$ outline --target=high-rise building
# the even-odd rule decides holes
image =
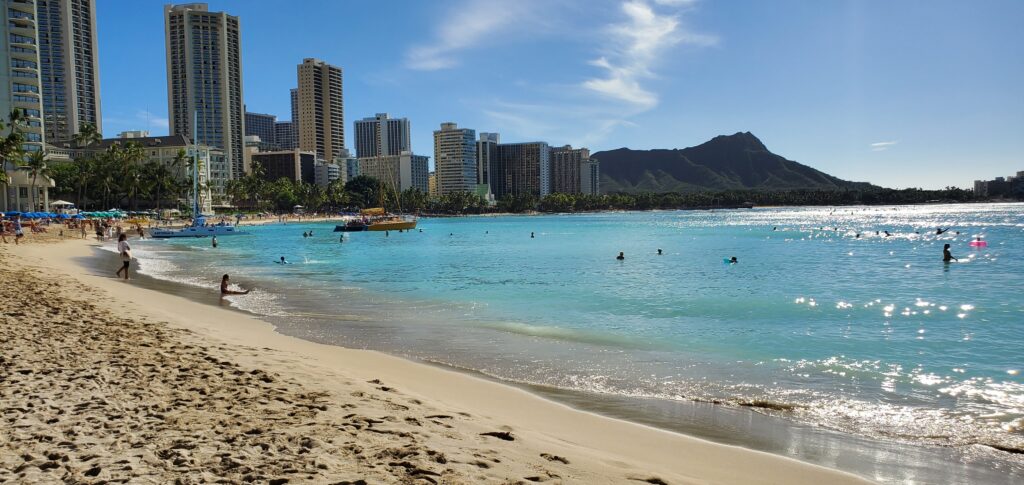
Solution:
[[[290,91],[290,99],[291,121],[296,129],[296,137],[298,132],[297,129],[299,118],[298,88],[291,88]]]
[[[387,113],[378,113],[374,116],[355,121],[356,156],[360,158],[398,155],[406,151],[411,151],[410,134],[410,125],[407,118],[390,118]]]
[[[343,178],[343,169],[339,164],[330,162],[324,162],[323,161],[315,163],[315,183],[319,186],[325,188],[335,181]]]
[[[490,164],[498,143],[500,143],[500,135],[497,133],[480,133],[477,143],[477,170],[478,174],[477,185],[490,185]]]
[[[456,123],[448,122],[441,124],[441,129],[434,132],[435,173],[436,171],[438,195],[444,195],[459,192],[475,192],[478,177],[477,172],[475,130],[466,128],[458,128]]]
[[[256,113],[245,111],[245,136],[258,136],[260,140],[259,146],[261,150],[268,151],[279,149],[279,146],[276,140],[276,116],[270,114]]]
[[[25,140],[23,147],[26,151],[39,151],[43,150],[45,140],[43,122],[43,85],[40,74],[40,57],[38,49],[39,40],[36,25],[36,2],[32,0],[16,1],[8,0],[3,2],[0,17],[4,25],[3,32],[4,37],[0,42],[0,115],[6,120],[7,115],[17,108],[27,118],[23,129]]]
[[[222,12],[210,12],[206,3],[179,4],[164,6],[169,119],[171,134],[180,134],[195,139],[201,144],[221,148],[230,164],[231,178],[239,178],[244,170],[244,142],[245,128],[240,40],[240,23],[238,17]],[[197,126],[193,126],[193,116],[197,117]]]
[[[337,164],[341,169],[341,178],[346,182],[359,175],[360,174],[359,163],[358,159],[352,155],[350,149],[343,149],[339,155],[333,159],[333,163]]]
[[[94,0],[36,0],[36,23],[38,31],[39,67],[42,83],[43,109],[45,138],[48,143],[55,144],[72,140],[83,124],[88,123],[101,130],[99,70]]]
[[[499,199],[506,196],[532,195],[542,197],[550,194],[550,148],[546,142],[530,142],[526,143],[497,144],[491,161],[489,174],[491,185],[491,189],[495,197]]]
[[[295,130],[295,123],[291,121],[279,121],[274,124],[275,136],[275,141],[279,148],[279,149],[290,150],[298,147],[296,140],[297,136]]]
[[[299,147],[306,151],[315,151],[320,159],[332,159],[338,156],[341,150],[345,148],[344,130],[342,69],[318,59],[306,58],[298,67],[298,84],[297,93],[298,117],[292,121],[298,120],[298,131]]]
[[[580,193],[588,195],[600,195],[600,180],[599,161],[593,158],[589,158],[581,162],[580,174],[581,186]]]
[[[312,184],[316,183],[316,157],[314,153],[295,149],[270,152],[261,152],[252,154],[252,164],[259,164],[262,168],[262,178],[272,182],[282,178],[287,178],[295,182],[301,182]]]
[[[361,174],[376,178],[396,191],[400,192],[410,188],[416,188],[427,194],[429,188],[429,156],[416,155],[407,151],[397,155],[391,155],[387,156],[359,158],[359,165]]]
[[[590,164],[590,153],[588,148],[572,148],[570,144],[562,147],[553,147],[550,151],[550,170],[551,192],[568,194],[593,193],[593,185],[589,179],[590,173],[584,174],[584,163]],[[589,191],[584,193],[585,182]],[[589,171],[594,167],[588,164],[587,169]]]

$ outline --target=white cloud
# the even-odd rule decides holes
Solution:
[[[605,77],[588,79],[582,83],[583,87],[605,97],[625,102],[643,112],[658,105],[658,96],[640,84],[641,79],[656,77],[652,70],[663,51],[669,47],[680,43],[697,46],[708,46],[717,44],[717,37],[688,31],[682,26],[679,16],[659,13],[643,0],[627,0],[620,7],[626,18],[623,22],[607,26],[606,31],[613,44],[606,48],[607,54],[589,63],[607,71]],[[692,5],[694,1],[666,0],[655,1],[659,4],[679,7]]]
[[[498,0],[465,0],[441,16],[437,22],[440,26],[435,33],[435,39],[429,44],[413,46],[406,53],[406,67],[418,70],[436,70],[452,68],[460,64],[456,54],[460,51],[475,47],[487,42],[502,32],[524,27],[542,25],[533,18],[541,4],[533,1],[521,0],[513,2],[506,2]]]
[[[883,151],[887,150],[893,146],[897,145],[900,142],[896,141],[884,141],[880,142],[876,142],[869,145],[872,151]]]

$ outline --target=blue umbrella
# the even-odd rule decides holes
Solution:
[[[56,216],[56,217],[60,219],[68,219],[69,217],[67,214],[63,213],[60,214]]]
[[[21,215],[21,212],[17,211],[9,211],[3,214],[6,216],[11,217]]]
[[[76,214],[71,218],[78,219],[84,219],[84,216],[80,214]]]

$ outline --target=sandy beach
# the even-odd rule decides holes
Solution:
[[[783,457],[715,443],[575,410],[496,382],[375,352],[318,344],[278,334],[271,325],[240,312],[134,286],[109,274],[90,270],[87,261],[111,256],[97,253],[94,240],[42,241],[30,238],[24,245],[0,245],[4,290],[0,350],[0,482],[133,483],[195,483],[211,481],[274,483],[738,483],[821,484],[868,483],[851,475]]]

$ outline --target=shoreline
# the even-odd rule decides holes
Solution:
[[[866,483],[855,476],[779,456],[721,444],[577,410],[511,386],[377,352],[319,344],[276,333],[272,325],[234,310],[220,309],[172,295],[141,288],[90,271],[82,262],[92,257],[94,242],[78,240],[56,245],[27,244],[9,252],[8,260],[15,267],[57,278],[70,279],[98,290],[108,301],[99,303],[109,311],[140,315],[167,322],[167,326],[189,332],[193,339],[220,344],[229,348],[262,348],[279,355],[270,361],[258,355],[233,355],[244,365],[256,366],[301,381],[313,388],[323,388],[336,399],[352,394],[351,387],[340,386],[334,377],[341,375],[353,381],[385,381],[390,389],[449,412],[464,412],[474,416],[476,422],[462,424],[472,430],[510,428],[515,440],[501,447],[505,480],[525,477],[528,470],[557,465],[555,473],[574,480],[600,476],[599,481],[647,480],[653,477],[671,484],[698,481],[724,483]],[[479,434],[466,433],[471,438],[458,441],[453,446],[479,446]],[[551,461],[540,453],[568,458],[570,465]]]

